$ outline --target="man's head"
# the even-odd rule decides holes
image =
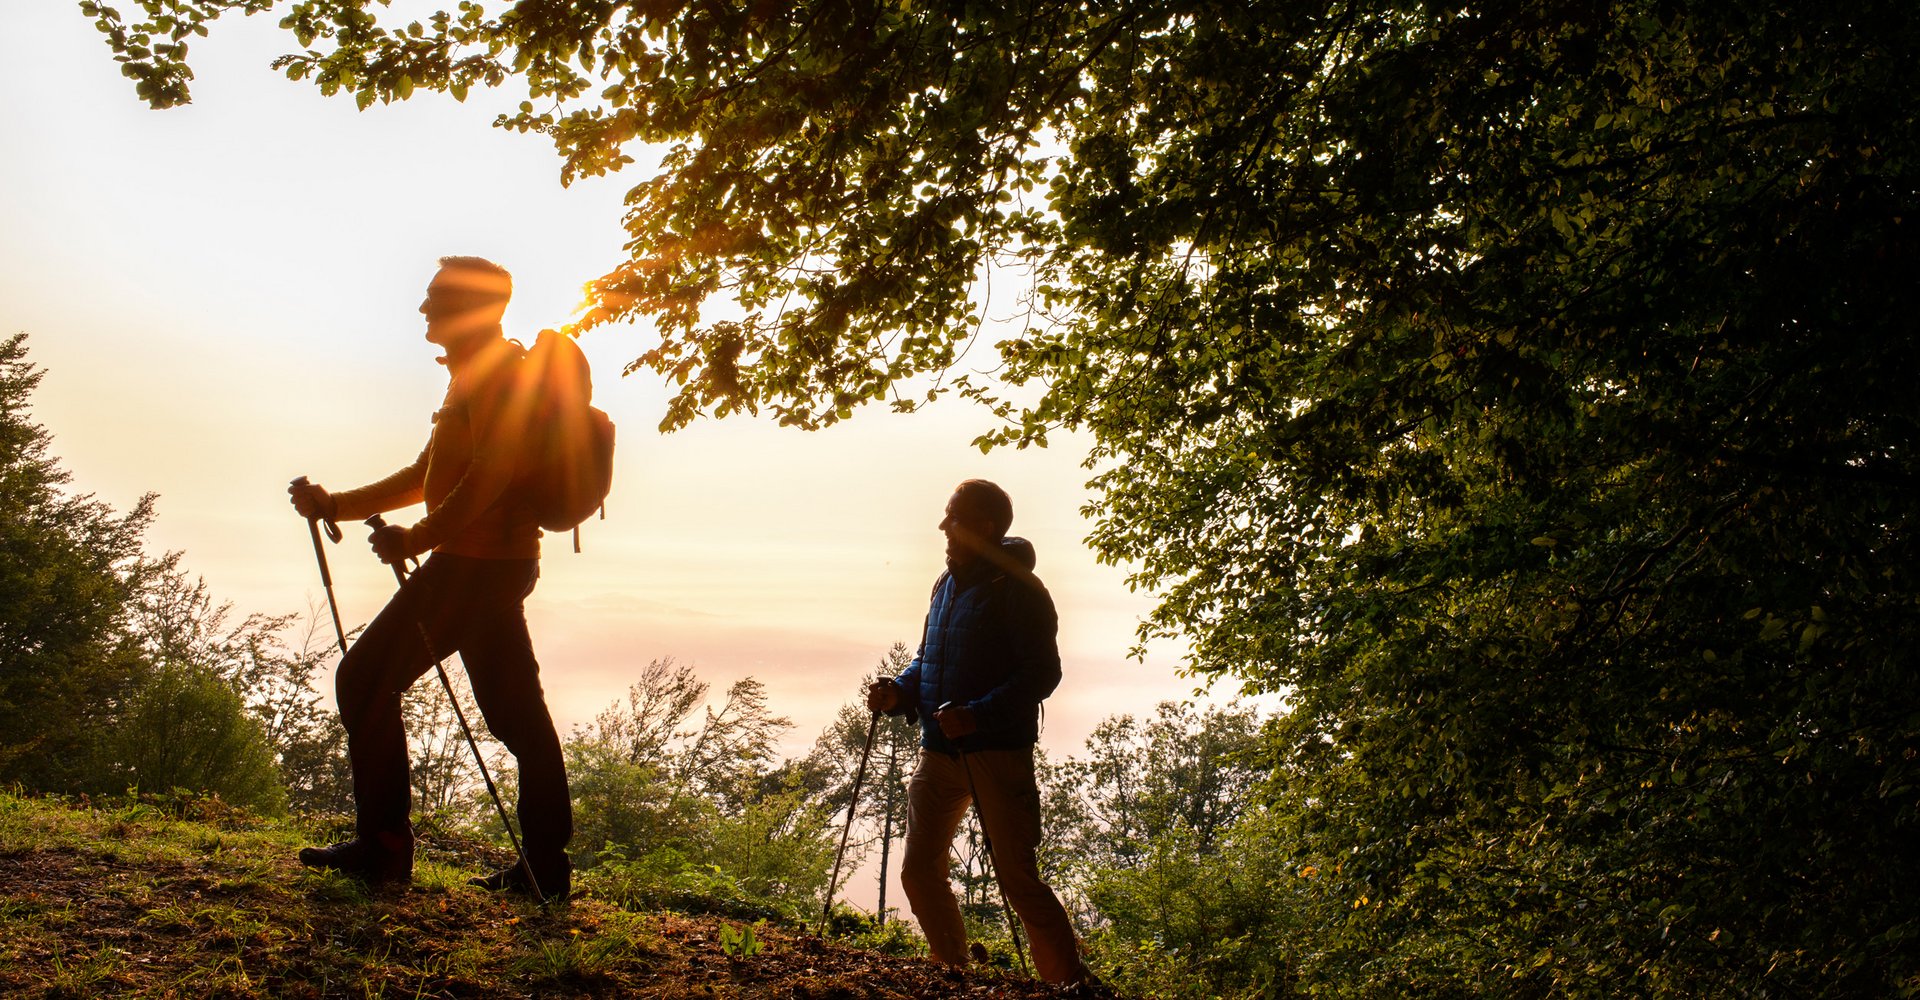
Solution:
[[[947,556],[955,565],[970,562],[978,553],[998,544],[1010,527],[1013,517],[1011,501],[1005,491],[995,484],[986,480],[972,479],[963,482],[956,487],[947,505],[939,528],[947,537]]]
[[[512,292],[512,275],[499,265],[480,257],[448,256],[439,259],[440,268],[430,283],[419,310],[427,320],[426,340],[442,346],[450,346],[474,336],[493,332],[499,325]]]

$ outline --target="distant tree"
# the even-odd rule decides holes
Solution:
[[[626,706],[612,705],[575,738],[625,758],[628,764],[646,764],[672,783],[673,795],[688,793],[717,796],[738,802],[772,767],[779,735],[792,726],[790,719],[772,714],[767,705],[764,684],[749,676],[731,685],[719,707],[706,706],[699,725],[690,720],[706,699],[710,685],[698,679],[691,664],[676,664],[671,657],[651,661],[628,693]]]
[[[1290,856],[1295,846],[1276,828],[1272,814],[1260,806],[1261,786],[1271,772],[1258,711],[1248,707],[1197,709],[1188,703],[1162,702],[1144,723],[1129,713],[1107,717],[1086,740],[1085,752],[1044,769],[1050,833],[1047,856],[1058,872],[1064,900],[1075,909],[1101,975],[1131,992],[1159,996],[1279,996],[1291,994],[1298,956],[1309,949],[1314,901]]]
[[[813,916],[824,893],[837,840],[830,806],[808,792],[797,780],[757,792],[731,812],[716,812],[706,823],[699,849],[691,855],[730,873],[741,887],[752,895],[782,904],[791,914]]]
[[[710,685],[698,679],[692,667],[668,658],[651,661],[630,689],[624,706],[616,702],[600,713],[592,724],[577,728],[564,743],[576,809],[576,840],[588,864],[607,845],[632,853],[665,844],[684,844],[687,857],[705,857],[711,844],[702,842],[704,826],[717,818],[738,818],[788,787],[775,764],[775,749],[790,720],[767,711],[764,686],[751,676],[732,684],[720,706],[704,706]],[[696,710],[703,713],[697,724],[692,721]]]
[[[731,685],[719,706],[707,704],[708,685],[688,666],[663,657],[649,663],[624,700],[603,710],[590,725],[576,728],[564,743],[575,810],[574,858],[580,868],[599,869],[610,891],[627,892],[712,895],[723,884],[728,901],[737,897],[799,917],[812,912],[827,881],[833,847],[827,823],[833,808],[819,796],[824,777],[807,762],[775,762],[775,747],[790,721],[767,711],[764,686],[750,676]]]
[[[1920,674],[1910,666],[1920,633],[1920,308],[1920,117],[1911,113],[1920,31],[1909,0],[1628,0],[1436,5],[1394,0],[928,5],[805,0],[788,5],[519,3],[493,16],[473,4],[422,20],[366,0],[205,0],[132,21],[87,2],[144,97],[158,106],[186,99],[185,38],[227,9],[281,9],[300,50],[281,68],[365,103],[518,80],[531,97],[502,122],[554,140],[567,178],[619,168],[632,141],[663,146],[662,167],[627,198],[631,258],[596,283],[584,326],[644,316],[661,339],[637,361],[678,385],[664,425],[745,409],[811,428],[881,398],[908,409],[952,389],[985,400],[1005,422],[982,440],[1037,445],[1063,426],[1091,434],[1096,549],[1161,597],[1147,632],[1190,637],[1193,668],[1294,698],[1273,738],[1278,812],[1341,918],[1304,972],[1309,982],[1364,994],[1578,993],[1593,983],[1643,993],[1894,994],[1920,977],[1919,854],[1909,848],[1920,810]],[[978,336],[998,379],[952,371]],[[744,307],[736,318],[705,307],[725,295]]]
[[[670,787],[650,763],[638,763],[592,740],[583,740],[577,734],[565,742],[569,783],[574,809],[575,833],[571,849],[575,866],[586,870],[600,863],[605,855],[634,856],[658,845],[683,842],[691,836],[701,815],[696,800],[674,801]]]
[[[672,757],[670,772],[674,775],[676,796],[690,791],[707,796],[731,812],[743,808],[777,761],[776,750],[781,735],[793,726],[790,718],[774,715],[768,707],[765,685],[754,677],[744,677],[730,685],[719,708],[706,707],[702,722]]]
[[[601,712],[586,732],[592,740],[618,751],[632,763],[663,763],[670,747],[691,737],[693,731],[682,728],[705,698],[709,685],[699,680],[692,664],[676,663],[672,657],[651,660],[643,670],[640,679],[629,688],[625,710],[616,704]]]
[[[152,516],[152,495],[145,496],[127,513],[119,514],[87,495],[73,496],[64,491],[70,477],[49,452],[50,434],[27,416],[30,398],[44,372],[27,361],[26,335],[18,333],[0,342],[0,782],[18,782],[35,789],[72,790],[88,786],[93,776],[86,773],[96,759],[92,744],[141,670],[139,651],[126,639],[131,599],[140,588],[148,566],[141,559],[141,537]]]
[[[1255,805],[1215,832],[1213,843],[1202,849],[1191,829],[1178,826],[1150,831],[1125,866],[1079,871],[1075,886],[1094,916],[1085,933],[1091,962],[1110,983],[1129,995],[1168,997],[1284,997],[1301,995],[1300,969],[1324,946],[1326,930],[1353,912],[1327,903],[1316,891],[1318,870],[1293,860],[1295,845],[1269,812]]]
[[[324,705],[318,689],[327,669],[335,662],[338,651],[333,633],[323,622],[321,609],[310,606],[303,617],[287,619],[271,633],[250,644],[237,678],[252,713],[261,721],[267,740],[277,754],[291,809],[299,812],[344,814],[352,811],[351,767],[346,752],[346,733],[336,712]]]
[[[69,476],[47,452],[48,433],[26,418],[27,401],[42,372],[26,361],[25,336],[17,335],[0,344],[0,779],[51,790],[120,792],[126,789],[215,791],[231,801],[277,813],[289,803],[278,776],[280,767],[298,765],[296,805],[306,808],[337,806],[346,793],[342,737],[311,684],[323,658],[310,640],[297,652],[281,643],[295,616],[251,616],[235,626],[228,621],[231,606],[214,601],[204,581],[187,575],[178,552],[150,558],[142,553],[142,536],[152,517],[152,494],[121,516],[90,497],[65,494]]]
[[[290,738],[284,735],[274,744],[279,754],[281,777],[287,789],[289,808],[300,813],[346,815],[353,811],[351,768],[346,751],[346,734],[336,716],[323,721],[313,729],[292,733]],[[270,731],[269,740],[276,739]]]
[[[624,706],[616,703],[599,713],[591,724],[576,728],[564,743],[571,791],[575,804],[575,857],[580,867],[592,867],[606,849],[630,854],[688,838],[698,815],[694,801],[676,802],[669,767],[670,750],[693,734],[683,726],[704,699],[708,686],[698,679],[691,664],[675,664],[671,657],[650,661],[630,689]]]
[[[1264,761],[1257,711],[1250,708],[1209,708],[1197,712],[1192,705],[1168,701],[1159,704],[1154,717],[1143,724],[1129,713],[1105,718],[1085,741],[1085,757],[1072,757],[1048,770],[1055,847],[1072,865],[1122,869],[1140,860],[1158,834],[1178,831],[1190,852],[1214,854],[1220,838],[1254,802],[1261,781],[1271,769]]]

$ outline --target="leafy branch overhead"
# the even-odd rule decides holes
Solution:
[[[969,298],[985,261],[1034,258],[1059,232],[1034,193],[1053,163],[1034,146],[1060,118],[1060,98],[1074,90],[1084,56],[1123,30],[1117,21],[1051,25],[1015,12],[983,7],[984,20],[953,21],[927,10],[844,4],[664,5],[521,3],[491,17],[476,3],[403,24],[383,4],[212,0],[174,5],[134,26],[105,4],[86,3],[145,99],[160,108],[189,100],[185,41],[224,12],[274,12],[303,49],[275,62],[292,78],[313,80],[326,93],[351,93],[362,107],[432,88],[464,100],[472,90],[518,79],[529,98],[497,123],[550,136],[564,157],[563,181],[626,166],[632,143],[664,146],[662,173],[635,186],[629,198],[633,257],[596,282],[584,327],[646,314],[665,336],[638,361],[683,385],[666,424],[680,426],[703,410],[771,409],[785,421],[811,427],[845,417],[857,404],[890,396],[909,407],[897,383],[949,367],[980,324]],[[716,294],[741,302],[742,318],[703,323],[702,308]]]
[[[1192,668],[1291,699],[1263,739],[1273,768],[1269,817],[1332,914],[1301,981],[1345,983],[1360,994],[1473,993],[1494,980],[1532,996],[1583,992],[1583,982],[1631,983],[1630,992],[1887,995],[1912,990],[1920,909],[1892,887],[1920,882],[1907,842],[1920,814],[1920,684],[1910,653],[1920,641],[1920,335],[1920,152],[1911,90],[1920,73],[1920,23],[1907,0],[1555,0],[1431,6],[1404,0],[1213,3],[524,2],[490,12],[470,2],[419,22],[360,0],[147,0],[140,23],[88,5],[144,98],[161,107],[187,98],[186,40],[232,10],[276,13],[299,47],[280,68],[363,103],[512,84],[527,98],[499,124],[549,136],[570,179],[661,155],[626,203],[630,256],[597,281],[583,325],[650,319],[660,338],[635,361],[679,386],[663,425],[745,410],[816,428],[874,400],[909,409],[951,390],[987,403],[998,420],[981,444],[1040,444],[1058,427],[1088,431],[1098,491],[1092,546],[1161,598],[1144,631],[1190,638]]]

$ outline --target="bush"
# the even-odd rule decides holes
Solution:
[[[100,735],[99,748],[104,765],[97,771],[123,787],[153,793],[174,793],[176,789],[215,794],[227,802],[269,815],[284,815],[287,797],[273,755],[258,722],[247,713],[239,696],[213,673],[186,664],[167,664],[154,668],[130,694],[113,728]]]
[[[897,919],[883,919],[838,902],[832,909],[828,924],[828,934],[850,947],[898,957],[916,957],[926,955],[926,942],[907,922]]]
[[[1133,867],[1100,869],[1084,873],[1081,884],[1106,923],[1087,936],[1091,962],[1112,984],[1126,992],[1158,997],[1272,997],[1293,995],[1302,943],[1308,936],[1314,870],[1296,866],[1264,813],[1251,813],[1226,830],[1215,851],[1196,851],[1189,831],[1165,831],[1153,837]]]
[[[579,886],[595,897],[632,911],[669,910],[692,914],[711,914],[745,920],[766,919],[793,919],[798,915],[786,912],[766,899],[752,896],[733,875],[715,865],[700,863],[673,848],[660,848],[633,859],[624,858],[616,848],[601,852],[598,865],[577,875]]]
[[[826,887],[835,848],[827,824],[830,817],[826,808],[799,790],[788,790],[759,797],[736,814],[710,817],[696,853],[699,858],[729,873],[749,896],[766,901],[804,921],[818,912]]]

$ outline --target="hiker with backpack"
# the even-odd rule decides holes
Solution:
[[[976,811],[1003,894],[1027,931],[1037,974],[1057,983],[1091,982],[1066,912],[1038,871],[1035,853],[1041,834],[1040,800],[1033,769],[1041,703],[1061,681],[1055,605],[1034,573],[1035,553],[1029,541],[1006,535],[1013,519],[1010,497],[996,484],[978,479],[962,482],[951,496],[938,527],[945,534],[947,567],[934,585],[920,649],[909,667],[895,678],[874,680],[865,693],[870,711],[917,717],[922,731],[920,757],[909,785],[906,848],[899,875],[934,960],[962,967],[969,956],[964,923],[949,880],[948,849],[971,802]]]
[[[548,439],[557,433],[550,409],[584,410],[585,400],[556,403],[545,383],[585,383],[585,361],[569,338],[547,333],[532,353],[504,337],[500,323],[513,289],[509,272],[489,260],[444,256],[421,305],[428,341],[444,349],[450,383],[425,448],[414,462],[376,483],[335,494],[299,479],[288,489],[294,509],[310,520],[362,519],[424,501],[425,515],[410,525],[381,525],[369,539],[380,560],[398,566],[423,553],[427,557],[344,655],[336,677],[337,701],[348,740],[356,809],[355,838],[343,843],[300,850],[302,864],[341,871],[375,884],[408,884],[414,860],[408,752],[401,714],[402,694],[443,657],[459,651],[481,714],[520,768],[518,812],[525,861],[473,882],[487,889],[521,891],[546,900],[563,900],[570,891],[571,864],[565,849],[572,833],[571,803],[561,746],[543,692],[522,605],[539,576],[541,526],[558,517],[546,508],[569,504],[584,518],[582,498],[551,464],[565,446]],[[592,473],[602,498],[610,468],[611,424],[604,424],[605,442],[581,447],[606,453]],[[579,371],[555,374],[532,362],[565,351]]]

